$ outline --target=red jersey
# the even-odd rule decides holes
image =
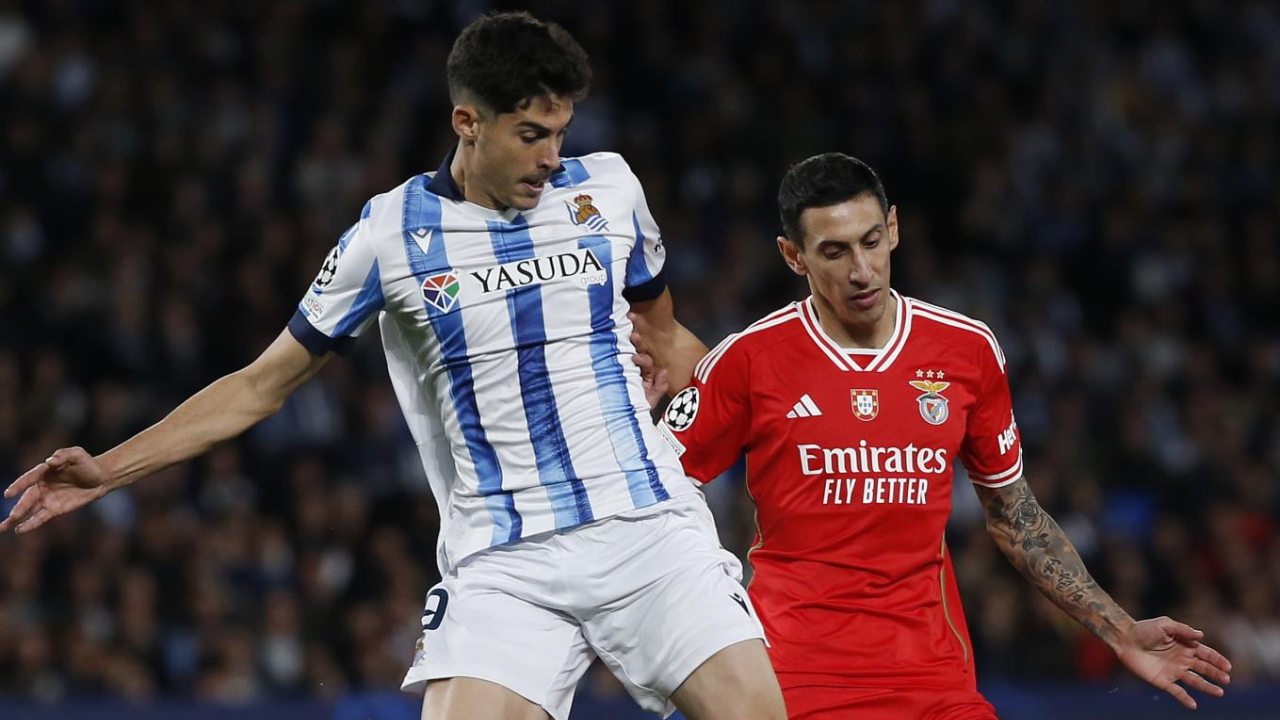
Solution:
[[[702,483],[715,478],[746,453],[747,488],[757,507],[757,540],[749,556],[755,572],[748,590],[765,628],[773,663],[783,688],[805,686],[974,688],[971,648],[943,537],[950,510],[954,460],[962,460],[973,482],[996,487],[1016,481],[1022,474],[1020,435],[1014,421],[1003,353],[988,326],[960,314],[894,293],[897,305],[893,335],[881,350],[843,350],[821,330],[811,299],[787,306],[723,341],[696,366],[693,384],[674,397],[659,428],[681,455],[687,475]]]

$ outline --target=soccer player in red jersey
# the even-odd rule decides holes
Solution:
[[[771,643],[770,652],[792,720],[855,718],[863,720],[988,720],[996,713],[976,689],[972,652],[943,534],[950,511],[954,460],[963,461],[986,512],[988,532],[1015,567],[1048,598],[1107,643],[1127,668],[1192,709],[1197,705],[1180,684],[1217,697],[1229,679],[1229,661],[1200,641],[1203,633],[1165,617],[1136,622],[1093,580],[1067,536],[1038,504],[1023,474],[1022,452],[1001,348],[987,325],[944,308],[900,295],[890,285],[890,255],[899,242],[897,216],[872,168],[849,156],[832,153],[812,157],[789,170],[778,192],[783,231],[777,245],[791,269],[808,280],[811,293],[724,340],[697,365],[693,384],[674,396],[660,427],[681,455],[688,476],[705,484],[747,455],[747,489],[757,505],[758,538],[749,556],[755,572],[748,591]]]

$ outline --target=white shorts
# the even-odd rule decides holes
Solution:
[[[741,564],[720,546],[709,510],[701,498],[662,504],[665,510],[637,518],[613,517],[562,533],[543,535],[474,555],[429,592],[423,619],[424,635],[401,688],[421,692],[432,678],[471,677],[498,683],[544,708],[556,720],[567,720],[577,682],[598,654],[643,709],[666,714],[672,711],[668,698],[698,666],[728,645],[765,636],[741,582]]]

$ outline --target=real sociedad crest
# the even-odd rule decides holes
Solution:
[[[852,389],[851,398],[853,413],[858,419],[865,421],[871,421],[878,415],[879,405],[877,389]]]
[[[573,204],[566,203],[571,222],[576,226],[584,225],[593,232],[601,232],[608,229],[608,223],[593,203],[593,198],[586,194],[580,194],[573,199]]]
[[[948,399],[939,394],[952,383],[939,381],[921,380],[908,381],[914,387],[924,393],[917,398],[920,414],[925,421],[933,425],[942,425],[949,416]]]

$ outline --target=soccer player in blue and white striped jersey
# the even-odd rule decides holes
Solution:
[[[95,459],[79,448],[63,449],[13,483],[6,496],[24,495],[0,529],[27,530],[240,433],[278,409],[288,395],[377,320],[390,373],[441,513],[438,559],[443,579],[427,596],[423,636],[403,686],[425,689],[424,718],[567,718],[576,683],[597,654],[644,707],[662,713],[673,703],[694,720],[785,718],[780,692],[764,651],[762,630],[740,585],[740,564],[720,547],[704,500],[652,424],[639,372],[632,362],[630,310],[652,328],[651,351],[676,387],[686,383],[706,348],[675,321],[663,278],[664,246],[640,185],[621,156],[609,152],[565,160],[558,155],[575,106],[590,86],[586,54],[563,29],[519,12],[482,17],[463,31],[449,57],[447,69],[458,144],[434,173],[421,174],[369,201],[325,261],[285,332],[249,367],[214,382],[156,425]]]

